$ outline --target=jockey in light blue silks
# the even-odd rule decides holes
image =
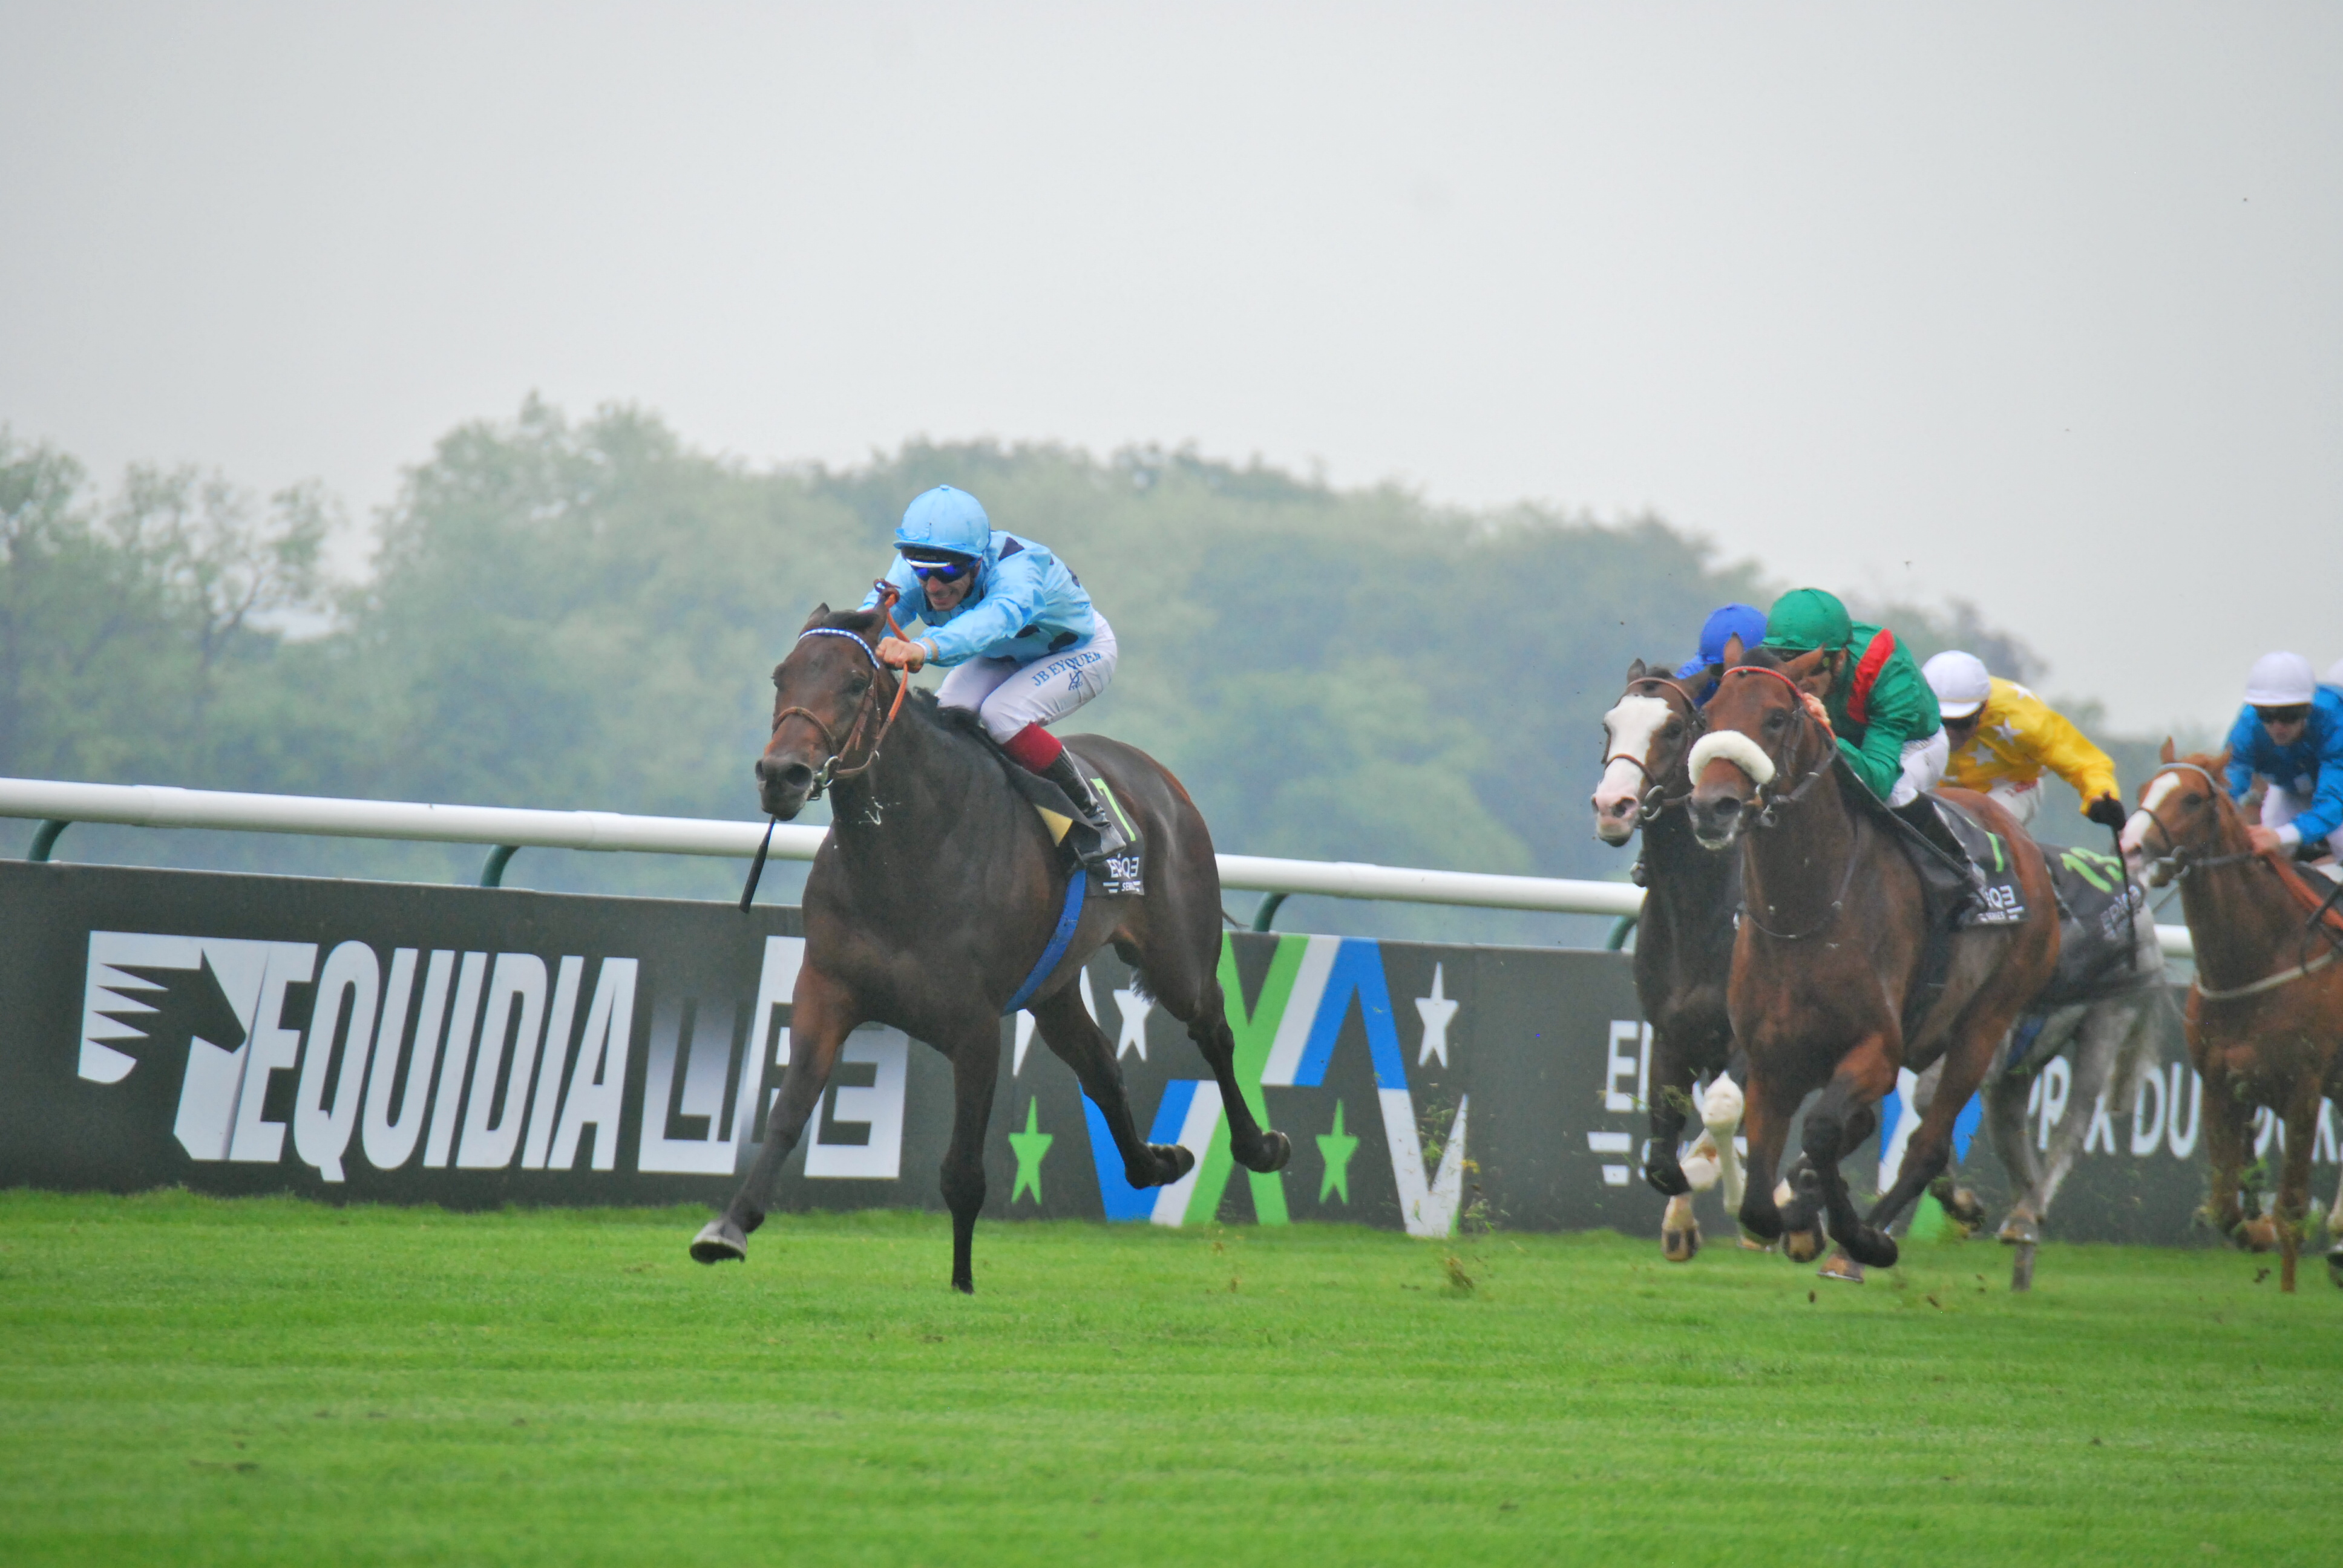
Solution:
[[[2322,846],[2343,859],[2343,690],[2318,683],[2307,658],[2279,651],[2264,656],[2250,671],[2245,702],[2228,738],[2227,787],[2233,799],[2243,801],[2258,774],[2268,781],[2258,823],[2247,829],[2255,851],[2294,854],[2307,844],[2314,853]]]
[[[1101,804],[1061,743],[1045,728],[1099,695],[1112,678],[1119,653],[1114,633],[1076,577],[1045,546],[994,528],[976,498],[950,486],[938,486],[910,502],[895,534],[898,555],[885,578],[900,591],[900,618],[921,622],[925,634],[916,639],[883,638],[877,657],[890,666],[915,673],[930,662],[950,670],[936,693],[940,705],[973,711],[1012,761],[1059,786],[1080,815],[1071,833],[1078,859],[1091,866],[1129,846],[1122,826]],[[880,600],[875,586],[861,608],[873,609]]]

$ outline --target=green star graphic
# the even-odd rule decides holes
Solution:
[[[1016,1158],[1016,1173],[1011,1194],[1011,1203],[1030,1188],[1037,1207],[1041,1204],[1041,1168],[1055,1136],[1038,1131],[1038,1101],[1029,1098],[1028,1115],[1024,1132],[1010,1134],[1009,1139]]]
[[[1359,1138],[1344,1132],[1342,1102],[1338,1099],[1332,1132],[1315,1137],[1326,1168],[1318,1199],[1322,1204],[1330,1192],[1337,1193],[1343,1203],[1348,1205],[1347,1167],[1360,1142]]]

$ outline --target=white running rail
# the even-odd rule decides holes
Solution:
[[[209,791],[161,786],[130,786],[0,779],[0,817],[75,822],[618,852],[681,854],[746,859],[767,829],[764,822]],[[1223,854],[1217,858],[1223,888],[1270,893],[1523,910],[1622,918],[1639,914],[1644,890],[1628,884]],[[783,859],[811,860],[827,833],[824,827],[780,823],[774,829],[770,854]],[[2185,927],[2158,927],[2159,941],[2167,956],[2187,958],[2192,951]]]

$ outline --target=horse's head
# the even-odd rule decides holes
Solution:
[[[1734,843],[1755,807],[1779,779],[1785,791],[1813,770],[1829,739],[1825,729],[1805,718],[1803,680],[1822,661],[1820,653],[1808,653],[1783,662],[1765,658],[1726,670],[1703,714],[1707,731],[1693,747],[1688,763],[1693,787],[1687,808],[1696,838],[1708,849],[1724,849]]]
[[[2179,756],[2169,737],[2160,749],[2160,769],[2141,786],[2137,808],[2123,828],[2119,842],[2127,861],[2153,859],[2147,875],[2150,886],[2163,886],[2188,859],[2206,859],[2237,848],[2244,839],[2237,816],[2222,782],[2228,754]]]
[[[1624,844],[1646,815],[1657,813],[1664,783],[1682,775],[1684,759],[1701,727],[1700,716],[1689,695],[1674,680],[1638,659],[1628,670],[1626,691],[1604,719],[1605,735],[1604,770],[1592,799],[1596,836],[1608,845]]]
[[[833,615],[825,603],[811,614],[790,653],[772,671],[776,694],[770,739],[755,766],[761,809],[784,820],[792,819],[820,789],[826,787],[845,754],[875,741],[877,718],[883,712],[873,689],[880,684],[891,694],[897,677],[880,670],[874,646],[885,628],[884,613],[877,609]]]

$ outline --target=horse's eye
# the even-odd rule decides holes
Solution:
[[[1672,720],[1665,728],[1663,733],[1664,739],[1672,740],[1680,737],[1683,731],[1683,726],[1680,720]]]
[[[1777,709],[1768,713],[1765,721],[1765,727],[1769,730],[1779,730],[1786,724],[1788,716],[1785,711]]]
[[[2201,809],[2208,801],[2208,797],[2190,795],[2184,798],[2186,808],[2192,810]]]

